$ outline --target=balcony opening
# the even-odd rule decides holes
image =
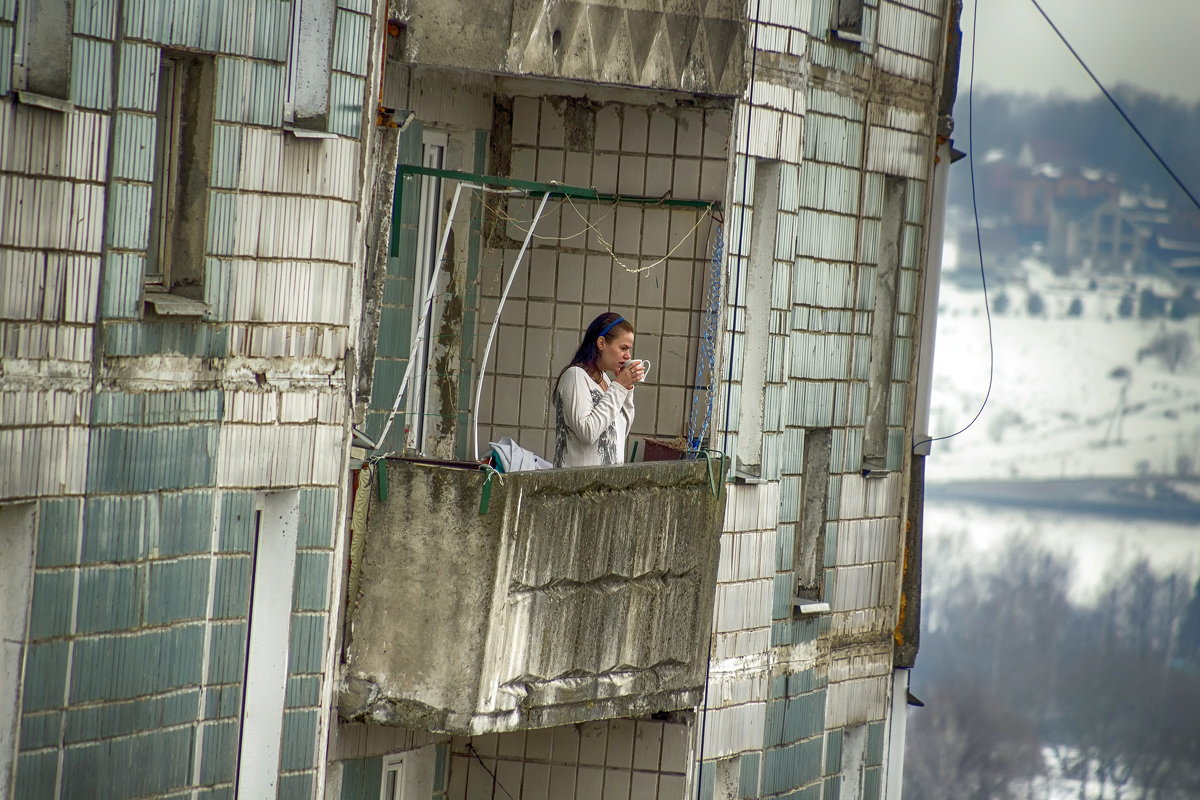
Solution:
[[[354,503],[346,615],[346,672],[338,707],[344,719],[468,736],[693,709],[702,700],[716,579],[726,466],[723,458],[679,458],[710,440],[723,253],[722,210],[727,177],[732,101],[661,92],[558,84],[552,97],[538,81],[439,72],[446,97],[435,98],[397,82],[384,100],[395,109],[397,159],[386,264],[372,290],[379,299],[364,433],[379,444]],[[631,357],[652,361],[649,379],[635,389],[635,413],[624,461],[645,462],[647,442],[656,441],[675,458],[611,468],[536,470],[500,475],[478,469],[489,443],[507,437],[545,458],[554,454],[556,381],[594,317],[611,309],[632,322],[637,334]],[[396,629],[397,613],[422,624]]]
[[[549,179],[530,180],[455,169],[454,134],[413,124],[411,148],[403,145],[396,181],[388,271],[385,277],[367,432],[380,443],[378,452],[432,459],[474,461],[490,452],[487,444],[506,436],[547,460],[553,457],[556,383],[592,318],[610,309],[628,319],[637,330],[633,357],[651,361],[652,373],[635,389],[635,412],[624,461],[681,455],[705,447],[710,433],[723,236],[720,198],[691,181],[692,196],[675,195],[669,175],[688,168],[696,178],[709,160],[650,157],[645,137],[638,157],[613,156],[630,193],[600,191],[594,164],[588,173],[594,185],[574,185],[558,180],[587,149],[603,151],[589,135],[597,111],[589,106],[538,104],[542,123],[561,126],[559,147],[511,148],[498,166],[520,174],[524,159],[534,158],[532,173]],[[643,192],[663,186],[663,193],[651,196]]]

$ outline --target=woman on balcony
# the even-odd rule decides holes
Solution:
[[[642,361],[630,360],[635,334],[632,324],[614,312],[607,312],[595,318],[588,327],[571,362],[560,374],[555,394],[556,428],[556,444],[553,462],[556,467],[598,466],[623,463],[626,441],[634,416],[633,388],[646,374]],[[613,373],[611,381],[606,373]]]

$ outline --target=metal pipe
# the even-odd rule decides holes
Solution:
[[[479,363],[479,375],[472,407],[473,417],[473,439],[474,459],[479,460],[479,439],[478,435],[479,409],[483,381],[486,373],[486,366],[500,318],[512,284],[537,225],[550,196],[549,192],[543,194],[536,213],[531,222],[522,245],[506,283],[497,308],[496,315],[490,330],[483,355]]]
[[[399,165],[397,172],[398,176],[410,174],[425,175],[475,183],[485,187],[504,187],[518,189],[532,196],[549,193],[600,202],[636,204],[683,208],[721,209],[722,204],[716,201],[675,199],[670,197],[653,197],[637,195],[625,195],[601,193],[592,188],[572,186],[555,182],[549,183],[486,175],[461,171],[411,165]]]

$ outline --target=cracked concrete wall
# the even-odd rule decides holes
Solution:
[[[396,462],[387,464],[390,499],[372,506],[358,583],[360,590],[350,609],[351,642],[340,712],[350,719],[460,733],[514,730],[691,707],[698,704],[703,683],[724,497],[713,494],[704,462],[680,462],[512,474],[493,481],[485,514],[478,513],[484,475],[471,470]]]

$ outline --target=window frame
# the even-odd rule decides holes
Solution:
[[[408,753],[387,755],[382,758],[381,767],[380,800],[405,800],[405,765]],[[389,787],[389,778],[393,779]]]
[[[74,109],[70,102],[73,61],[73,30],[74,0],[19,0],[16,11],[13,46],[12,87],[22,102],[54,110],[67,111]],[[45,53],[47,58],[39,58],[39,53]]]
[[[212,55],[164,49],[160,58],[150,222],[144,277],[148,300],[154,301],[153,293],[170,293],[196,301],[203,300],[207,251],[207,231],[212,153],[215,127],[215,59]],[[201,315],[208,309],[201,304],[184,306],[176,304],[156,308],[162,313]]]
[[[865,15],[865,5],[864,0],[833,0],[831,12],[830,34],[834,39],[855,44],[862,44],[864,35],[863,22]]]
[[[334,34],[337,18],[337,0],[292,0],[288,51],[286,65],[283,116],[285,128],[299,136],[314,135],[327,131],[330,111],[330,81],[332,73]],[[305,54],[304,58],[298,57],[301,52]]]

